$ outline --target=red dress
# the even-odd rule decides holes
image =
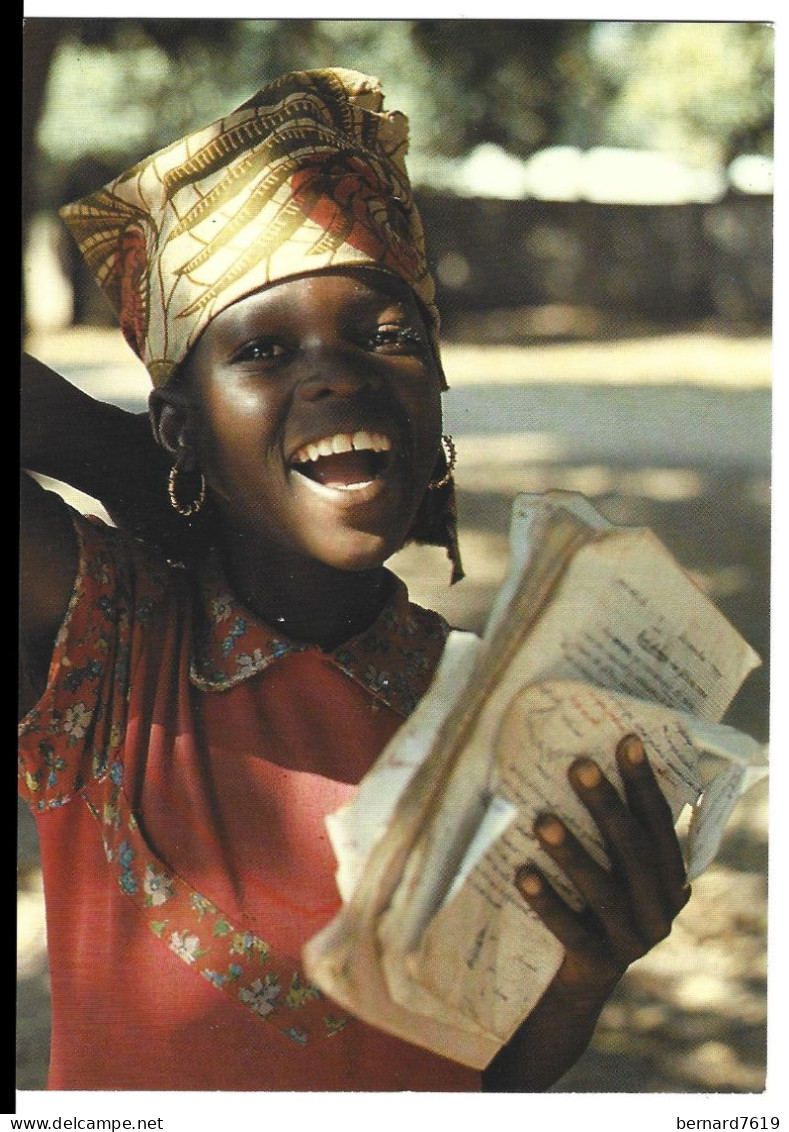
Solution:
[[[441,618],[409,603],[402,583],[373,627],[331,653],[278,637],[232,597],[215,565],[195,574],[169,567],[108,526],[76,517],[83,550],[74,595],[56,645],[46,693],[20,725],[20,787],[37,817],[46,897],[53,1017],[49,1088],[91,1090],[477,1090],[479,1073],[376,1030],[346,1014],[307,983],[299,971],[301,947],[340,907],[324,817],[352,797],[355,786],[428,686],[449,630]]]

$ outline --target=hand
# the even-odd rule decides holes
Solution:
[[[631,735],[620,741],[616,753],[627,800],[626,805],[592,759],[577,759],[567,773],[572,787],[600,829],[612,867],[609,872],[596,863],[556,815],[543,814],[534,825],[540,844],[575,886],[586,904],[582,912],[573,911],[534,866],[523,867],[516,875],[516,884],[525,899],[565,948],[566,954],[555,979],[555,988],[576,996],[580,1010],[605,1000],[628,966],[669,934],[674,919],[689,898],[690,892],[669,806],[657,784],[640,739]]]
[[[674,919],[689,897],[690,891],[670,809],[654,777],[640,740],[632,735],[621,740],[615,753],[625,790],[625,803],[592,759],[578,758],[568,770],[570,784],[596,823],[602,835],[611,865],[610,871],[599,866],[555,814],[542,814],[533,829],[543,848],[560,867],[585,901],[581,913],[570,908],[533,864],[519,869],[514,880],[523,897],[566,949],[559,971],[536,1007],[485,1070],[482,1087],[487,1091],[540,1091],[551,1085],[580,1057],[592,1035],[600,1010],[628,966],[669,934]]]

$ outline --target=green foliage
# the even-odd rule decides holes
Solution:
[[[462,155],[481,142],[493,141],[522,158],[550,144],[612,144],[668,150],[702,164],[718,164],[742,152],[772,153],[773,29],[760,23],[641,23],[534,20],[205,20],[65,19],[29,22],[54,37],[52,55],[29,50],[26,74],[27,100],[33,106],[37,83],[47,85],[37,136],[40,161],[37,177],[47,199],[58,195],[69,167],[92,158],[118,169],[244,100],[258,87],[288,68],[340,65],[380,75],[389,105],[406,111],[412,122],[411,170],[416,180],[429,180],[431,169],[443,158]]]
[[[772,156],[774,37],[772,26],[756,22],[682,23],[598,24],[590,42],[590,65],[587,79],[604,105],[600,128],[606,142],[671,151],[702,164],[726,164],[741,152]]]
[[[551,141],[560,129],[563,77],[557,64],[562,52],[588,35],[588,23],[557,21],[491,20],[417,20],[412,31],[415,44],[443,80],[434,97],[437,149],[459,155],[480,142],[493,142],[523,157]]]

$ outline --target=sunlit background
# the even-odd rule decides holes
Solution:
[[[516,491],[561,487],[586,493],[613,521],[651,526],[766,661],[734,705],[729,721],[766,741],[768,704],[773,128],[773,30],[761,23],[421,20],[29,20],[25,64],[24,331],[29,348],[88,391],[138,411],[145,407],[147,376],[124,344],[56,218],[57,206],[99,186],[140,157],[230,110],[287,68],[340,65],[379,75],[390,106],[411,117],[410,170],[425,224],[444,322],[447,424],[457,440],[461,538],[468,578],[452,591],[441,553],[410,547],[394,561],[416,599],[437,608],[458,625],[480,631],[505,567],[509,506]],[[604,1012],[593,1046],[556,1091],[755,1092],[764,1085],[766,999],[766,791],[740,805],[718,861],[699,882],[670,939],[634,968]],[[39,1089],[46,1078],[48,990],[40,876],[34,833],[20,814],[18,1078],[20,1088]]]

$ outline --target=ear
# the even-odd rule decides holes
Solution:
[[[157,443],[175,459],[179,461],[181,467],[185,470],[191,470],[195,465],[194,448],[192,438],[194,432],[193,423],[193,410],[189,398],[183,391],[176,388],[162,388],[151,391],[148,404],[150,422]]]

